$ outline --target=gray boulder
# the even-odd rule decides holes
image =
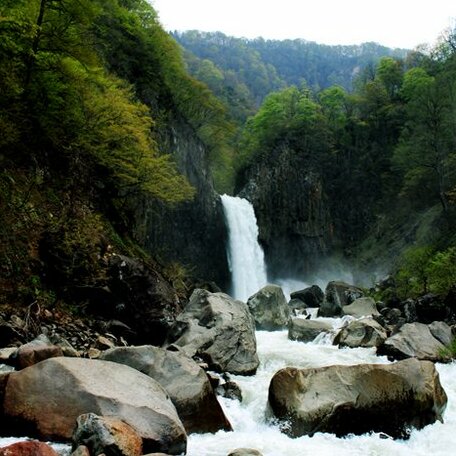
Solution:
[[[184,310],[177,318],[170,330],[167,343],[180,347],[185,354],[190,357],[198,356],[204,359],[212,370],[222,372],[228,372],[241,375],[251,375],[255,373],[259,363],[256,348],[255,327],[254,320],[246,304],[222,293],[213,293],[197,288],[192,294],[189,301]]]
[[[357,318],[371,316],[379,316],[380,314],[377,309],[376,305],[375,300],[369,297],[364,297],[356,299],[350,304],[342,307],[342,315],[348,315]]]
[[[453,340],[453,336],[452,332],[451,327],[444,322],[440,321],[435,321],[428,325],[432,335],[440,342],[445,346],[449,346]]]
[[[230,399],[237,400],[241,403],[243,399],[242,392],[239,386],[233,381],[229,380],[217,386],[216,391],[220,396]]]
[[[166,390],[175,406],[187,432],[216,432],[220,430],[232,430],[231,426],[222,409],[215,395],[208,377],[204,371],[194,360],[179,352],[172,352],[155,346],[141,346],[137,347],[121,347],[108,350],[101,355],[101,359],[127,365],[153,378]]]
[[[431,332],[429,326],[422,323],[407,323],[402,326],[397,333],[390,337],[377,349],[377,353],[381,355],[385,355],[395,359],[417,358],[421,360],[442,361],[442,351],[445,347],[442,343],[435,338]]]
[[[383,432],[396,438],[406,437],[409,427],[421,428],[438,420],[442,421],[442,417],[447,401],[447,397],[440,383],[438,373],[433,363],[411,359],[388,365],[371,364],[348,366],[340,365],[309,369],[286,368],[276,373],[271,381],[269,389],[269,402],[275,417],[288,422],[283,431],[295,436],[312,435],[317,432],[327,432],[342,436],[349,434],[363,434],[367,432]]]
[[[256,327],[257,329],[268,330],[279,330],[284,329],[287,325],[290,312],[287,302],[281,287],[274,285],[267,285],[260,290],[248,299],[247,305],[254,318]]]
[[[288,306],[290,310],[290,314],[293,315],[305,315],[307,314],[306,310],[308,307],[304,302],[299,299],[293,298],[295,299],[290,299],[289,303],[288,301]]]
[[[342,308],[350,304],[357,299],[363,297],[363,291],[357,287],[340,281],[333,281],[328,283],[325,292],[325,298],[320,307],[318,315],[324,317],[332,317],[342,315]]]
[[[387,338],[387,332],[381,325],[371,318],[366,318],[364,319],[352,321],[337,334],[334,340],[334,345],[338,345],[341,347],[357,348],[355,347],[379,347]]]
[[[310,342],[314,340],[317,336],[323,332],[327,333],[332,331],[332,326],[328,323],[316,320],[297,318],[293,318],[289,321],[288,338],[291,340],[295,340],[303,342]]]
[[[304,289],[296,291],[291,293],[290,296],[291,299],[298,299],[304,303],[308,307],[314,307],[312,308],[318,307],[323,303],[324,299],[324,294],[320,287],[316,285],[311,286]]]
[[[180,454],[186,450],[186,434],[175,408],[164,389],[153,379],[131,367],[106,361],[62,357],[48,359],[25,369],[8,374],[4,391],[3,408],[0,412],[0,426],[6,434],[32,434],[46,440],[67,440],[71,439],[76,420],[81,414],[94,413],[101,416],[115,416],[131,426],[142,437],[144,452],[162,451],[171,454]]]
[[[97,455],[103,454],[106,456],[140,456],[143,454],[142,449],[142,439],[132,427],[115,417],[101,417],[92,413],[82,415],[77,418],[76,425],[72,438],[73,442],[72,448],[74,452],[83,445],[91,452],[88,454]]]

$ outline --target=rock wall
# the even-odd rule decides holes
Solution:
[[[181,173],[185,175],[197,191],[192,201],[171,207],[152,201],[145,202],[138,215],[137,235],[145,248],[166,262],[178,261],[195,277],[216,282],[223,290],[229,285],[229,272],[225,246],[227,237],[221,201],[214,188],[209,168],[208,153],[206,149],[197,137],[193,129],[182,119],[169,120],[167,130],[162,133],[161,148],[172,155]]]
[[[293,273],[297,275],[308,272],[330,249],[332,242],[332,228],[328,205],[320,174],[307,164],[305,158],[284,145],[265,159],[253,165],[247,173],[247,183],[238,195],[251,201],[254,207],[259,227],[259,239],[264,248],[269,275],[276,276]]]

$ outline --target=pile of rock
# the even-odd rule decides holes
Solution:
[[[0,362],[7,362],[11,367],[0,374],[0,432],[4,435],[26,434],[43,439],[67,441],[73,437],[77,456],[104,453],[135,455],[160,451],[169,454],[185,453],[187,433],[229,431],[231,427],[216,397],[212,383],[201,365],[224,373],[253,374],[259,363],[256,352],[255,325],[247,305],[221,293],[210,293],[204,290],[195,290],[187,305],[174,324],[165,348],[153,346],[115,347],[106,336],[97,335],[98,352],[96,359],[81,358],[76,350],[54,344],[50,338],[43,334],[31,342],[0,351]],[[90,436],[95,430],[98,434],[106,436],[119,433],[120,443],[131,442],[131,447],[127,453],[118,452],[105,442],[103,452]],[[219,385],[226,393],[240,398],[241,394],[234,382],[226,381]],[[76,423],[80,431],[73,433]]]
[[[376,347],[377,353],[401,361],[388,365],[334,366],[316,369],[287,368],[277,372],[270,384],[269,402],[276,417],[288,425],[283,429],[295,436],[320,432],[332,432],[339,435],[372,431],[385,432],[394,437],[405,437],[410,426],[419,428],[441,418],[447,400],[432,361],[445,360],[444,349],[453,339],[451,328],[443,321],[407,323],[403,315],[423,315],[423,308],[406,302],[399,311],[402,321],[391,324],[385,320],[385,308],[394,313],[394,307],[379,306],[359,288],[342,282],[330,282],[324,292],[317,285],[293,293],[288,304],[280,287],[273,285],[266,286],[244,303],[220,292],[214,293],[200,289],[194,291],[187,304],[169,327],[168,335],[163,347],[150,345],[128,346],[121,333],[129,331],[129,327],[119,321],[105,323],[101,332],[79,321],[60,326],[48,315],[40,321],[43,334],[28,343],[25,339],[24,319],[2,315],[0,326],[7,329],[0,334],[12,347],[0,349],[0,365],[5,362],[9,367],[0,369],[0,432],[4,435],[27,434],[41,439],[72,441],[74,456],[139,456],[146,453],[160,452],[172,455],[186,452],[187,433],[229,431],[231,426],[216,397],[216,392],[223,396],[242,400],[242,393],[228,375],[254,375],[259,364],[256,348],[255,329],[282,330],[288,328],[288,338],[308,343],[320,335],[335,332],[329,322],[303,318],[302,312],[311,307],[319,307],[319,315],[344,316],[346,323],[335,336],[334,343],[340,347]],[[30,451],[42,451],[43,456],[56,456],[36,441]],[[254,449],[236,449],[232,455],[260,454]],[[15,456],[14,449],[0,451],[0,456]],[[216,371],[208,376],[204,369]]]

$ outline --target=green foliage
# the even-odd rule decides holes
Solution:
[[[432,248],[425,246],[423,247],[413,247],[406,250],[402,257],[401,265],[397,274],[397,286],[399,294],[403,297],[416,296],[430,292],[429,273],[428,265],[432,256]]]
[[[400,260],[397,275],[398,293],[403,297],[418,296],[430,292],[441,294],[446,294],[449,290],[456,282],[456,247],[451,247],[442,251],[435,250],[428,246],[413,247],[406,250]]]
[[[191,74],[209,84],[218,96],[232,104],[235,98],[230,98],[226,90],[244,94],[245,113],[237,106],[233,112],[236,118],[243,120],[247,110],[259,106],[269,93],[292,85],[299,86],[304,82],[315,91],[335,85],[339,85],[351,90],[354,74],[370,63],[376,63],[382,56],[405,56],[405,50],[392,50],[373,43],[367,43],[357,46],[328,46],[302,40],[266,40],[259,38],[252,40],[227,36],[219,32],[207,33],[193,30],[173,35],[188,52],[186,58]],[[208,59],[225,77],[225,89],[212,86],[201,69]]]
[[[448,212],[447,193],[456,181],[456,139],[452,126],[456,119],[456,98],[453,93],[456,88],[455,81],[449,82],[444,72],[434,77],[429,75],[422,69],[417,68],[406,73],[402,90],[407,100],[407,119],[393,157],[393,163],[403,175],[402,193],[406,196],[419,194],[421,203],[430,204],[439,200],[444,211]]]
[[[456,285],[456,247],[451,247],[445,250],[435,253],[429,262],[428,267],[432,291],[439,293],[447,293],[450,287]]]
[[[179,68],[171,52],[181,56],[177,47],[158,24],[155,12],[147,2],[138,0],[26,0],[20,1],[2,1],[0,5],[0,276],[1,299],[52,304],[58,297],[54,293],[74,284],[89,284],[99,276],[104,249],[112,238],[119,252],[131,252],[132,215],[145,199],[152,198],[166,204],[174,204],[191,199],[195,191],[174,165],[168,150],[162,148],[161,126],[172,111],[176,116],[193,115],[188,121],[197,122],[201,137],[216,130],[205,131],[206,121],[214,112],[209,91],[187,75],[182,64],[178,76],[188,88],[188,103],[172,84],[172,73]],[[124,51],[139,49],[131,58],[140,57],[139,52],[152,59],[141,82],[143,92],[115,74],[109,63],[112,36],[102,34],[102,18],[123,24],[125,34],[135,39],[143,38],[147,46],[132,45]],[[137,96],[158,94],[147,106]],[[118,37],[114,26],[112,41]],[[139,58],[136,65],[143,65],[145,61]],[[170,50],[169,61],[163,54]],[[174,95],[179,101],[168,102]],[[194,100],[193,93],[198,93],[200,97]]]
[[[400,89],[402,85],[403,73],[402,63],[400,60],[389,57],[384,57],[379,61],[376,72],[376,76],[381,82],[385,88],[390,98],[394,97],[398,94]]]
[[[172,37],[165,32],[159,23],[151,6],[144,0],[138,0],[117,3],[113,0],[112,8],[103,12],[97,20],[95,32],[104,45],[99,48],[111,71],[133,84],[137,95],[149,108],[156,121],[155,126],[158,135],[165,135],[165,126],[170,120],[183,119],[189,123],[209,152],[208,157],[217,180],[216,184],[220,187],[226,187],[228,181],[232,180],[229,167],[225,169],[226,163],[231,163],[233,152],[233,144],[235,128],[227,115],[226,109],[222,102],[215,97],[207,85],[189,76],[183,61],[181,49]],[[213,83],[220,77],[214,67],[209,64],[205,71],[214,75],[209,78]],[[174,153],[171,147],[167,152]],[[163,108],[167,109],[166,115]]]
[[[86,151],[95,158],[96,162],[107,168],[114,183],[119,187],[120,195],[141,191],[166,202],[179,202],[187,199],[193,194],[193,190],[185,179],[178,174],[168,155],[160,155],[150,135],[152,124],[148,109],[142,104],[135,101],[129,87],[112,77],[97,75],[90,84],[85,84],[81,89],[80,95],[83,102],[83,122],[74,146]]]
[[[306,88],[299,90],[293,87],[268,95],[256,115],[248,120],[243,133],[238,161],[239,187],[243,186],[242,176],[248,175],[248,168],[256,163],[279,155],[281,148],[292,149],[294,154],[306,157],[305,167],[320,173],[337,235],[348,252],[369,233],[378,241],[385,226],[395,227],[404,221],[403,215],[409,210],[425,212],[440,202],[448,224],[454,219],[454,189],[456,185],[455,126],[456,114],[455,57],[437,63],[417,50],[414,55],[405,61],[388,56],[368,65],[360,73],[353,94],[338,85],[328,87],[314,95]],[[205,55],[196,43],[192,43],[206,59],[211,51],[203,46]],[[184,35],[181,42],[192,41],[194,35]],[[394,237],[392,228],[387,230]],[[221,66],[219,60],[213,60]]]
[[[316,143],[320,140],[324,143],[324,131],[325,119],[318,104],[312,100],[310,91],[306,88],[300,90],[294,86],[279,92],[270,93],[256,115],[247,123],[243,136],[243,145],[239,163],[240,166],[246,166],[260,157],[265,157],[282,142],[290,141],[299,143],[306,148],[306,153],[312,153],[311,144]],[[307,144],[302,143],[302,138],[306,138]]]
[[[439,354],[444,360],[448,360],[455,359],[456,357],[456,338],[454,338],[450,344],[450,345],[446,347],[439,352]]]
[[[160,200],[173,203],[192,198],[193,190],[184,178],[178,174],[169,157],[160,153],[150,133],[153,123],[148,109],[136,100],[128,85],[108,74],[101,64],[93,45],[94,38],[91,28],[94,20],[103,10],[102,3],[83,0],[77,1],[32,1],[26,7],[20,4],[1,13],[10,27],[0,30],[3,36],[12,29],[17,35],[14,41],[6,41],[7,51],[0,55],[3,64],[8,54],[8,65],[18,69],[12,78],[15,84],[9,82],[6,91],[10,104],[1,109],[0,121],[7,134],[3,144],[6,155],[13,152],[5,147],[18,143],[18,138],[26,137],[24,144],[37,160],[41,162],[44,154],[51,154],[58,167],[62,159],[72,168],[96,175],[99,171],[97,166],[105,169],[109,179],[112,193],[119,198],[142,192]],[[11,113],[15,114],[16,125],[22,125],[22,131],[11,123]],[[116,4],[114,0],[103,4],[106,10]],[[144,21],[148,10],[142,11]],[[24,31],[32,30],[23,38]],[[44,143],[48,151],[42,151]],[[136,14],[141,10],[136,8]]]

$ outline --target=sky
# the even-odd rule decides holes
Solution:
[[[290,39],[299,38],[326,44],[356,44],[373,41],[387,46],[411,49],[420,44],[434,44],[442,31],[454,23],[456,16],[456,0],[450,0],[278,0],[149,0],[158,12],[162,24],[167,31],[184,30],[218,31],[237,37],[254,38],[259,36],[272,39]]]

